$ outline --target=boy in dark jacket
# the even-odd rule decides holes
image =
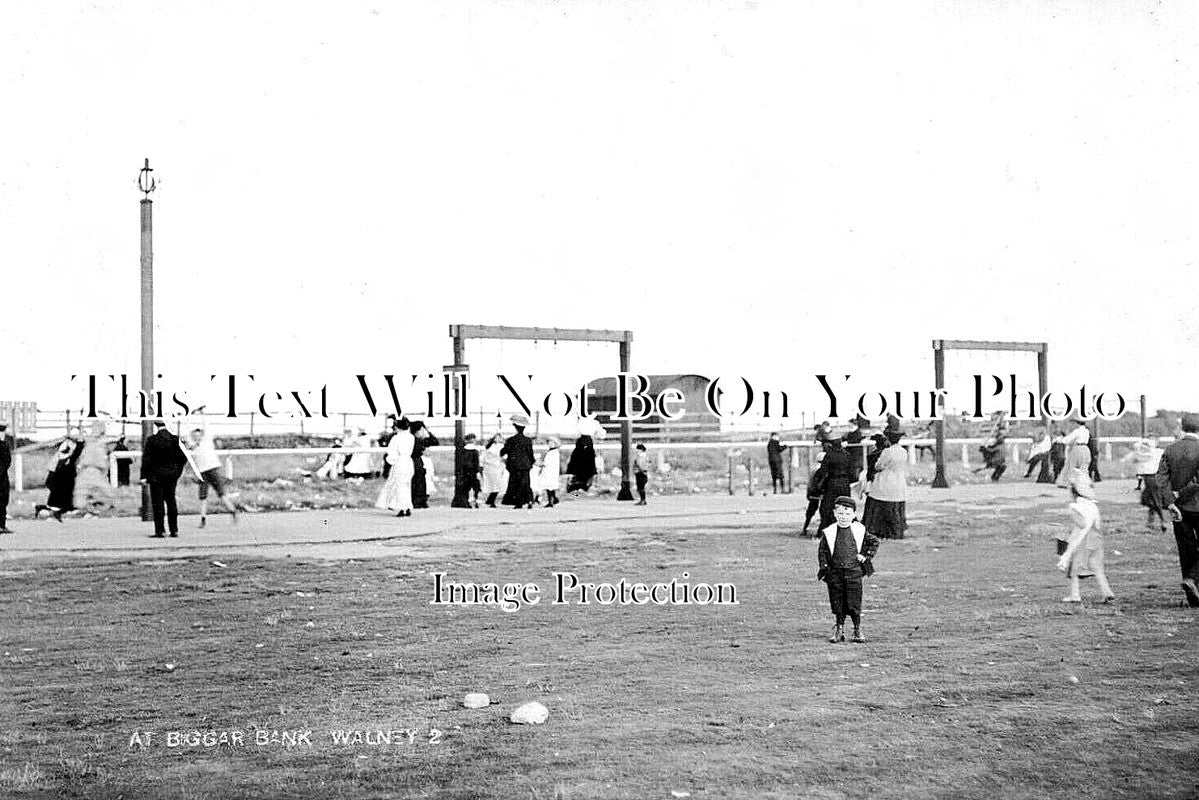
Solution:
[[[879,546],[879,539],[866,531],[865,527],[855,520],[856,502],[846,495],[835,499],[834,509],[835,523],[823,529],[818,544],[818,568],[817,579],[827,583],[831,609],[836,621],[830,642],[845,642],[844,622],[847,615],[854,625],[853,641],[860,644],[866,641],[861,632],[860,622],[862,595],[862,577],[873,574],[872,560]]]

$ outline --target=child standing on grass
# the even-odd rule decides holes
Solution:
[[[646,494],[646,490],[649,472],[649,460],[646,448],[644,444],[637,444],[633,468],[637,491],[639,496],[638,505],[647,505]]]
[[[559,503],[557,496],[560,480],[561,463],[560,458],[560,441],[557,437],[551,436],[547,438],[547,450],[540,459],[540,469],[536,477],[535,488],[540,491],[544,491],[546,495],[546,508],[551,508]]]
[[[823,529],[818,544],[818,567],[817,579],[827,583],[831,609],[835,619],[835,625],[829,642],[845,642],[844,623],[848,615],[854,627],[852,642],[865,643],[860,624],[862,593],[862,577],[873,574],[872,560],[879,546],[879,539],[866,531],[865,527],[854,519],[856,512],[856,503],[849,496],[839,496],[834,503],[835,523]]]
[[[1084,468],[1075,468],[1070,479],[1070,489],[1073,499],[1069,509],[1074,528],[1065,541],[1058,539],[1058,569],[1066,572],[1069,580],[1070,592],[1062,601],[1066,603],[1081,603],[1080,578],[1094,576],[1104,603],[1111,603],[1115,597],[1105,576],[1103,539],[1100,528],[1100,517],[1093,486]]]

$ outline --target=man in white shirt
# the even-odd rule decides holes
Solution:
[[[211,439],[202,428],[194,428],[185,442],[188,458],[200,481],[199,491],[200,511],[199,528],[205,528],[206,522],[207,500],[210,486],[215,491],[218,497],[232,516],[232,522],[236,523],[237,519],[236,507],[226,492],[224,479],[221,473],[221,463]]]

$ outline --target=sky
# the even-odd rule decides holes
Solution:
[[[1048,341],[1052,389],[1148,395],[1150,408],[1199,408],[1193,361],[1199,336],[1194,284],[1199,125],[1199,13],[1193,3],[1067,2],[799,3],[798,2],[6,3],[0,7],[0,103],[6,118],[0,155],[0,339],[3,343],[0,400],[36,400],[42,408],[81,407],[86,396],[71,374],[138,373],[139,168],[148,157],[159,185],[153,196],[156,364],[167,389],[208,397],[208,375],[253,374],[264,391],[330,388],[332,411],[363,409],[354,374],[428,374],[451,362],[450,323],[631,329],[636,372],[746,376],[758,390],[788,390],[794,410],[828,411],[815,374],[849,375],[860,392],[932,389],[932,339]],[[466,347],[480,406],[504,404],[495,374],[532,374],[545,392],[616,370],[616,345],[469,342]],[[1034,359],[964,353],[950,358],[951,407],[961,407],[969,374],[1019,371],[1022,387],[1035,382]]]

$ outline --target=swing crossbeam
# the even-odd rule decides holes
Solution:
[[[614,342],[618,344],[620,372],[629,373],[633,332],[627,330],[578,329],[471,325],[451,324],[448,331],[453,343],[453,363],[447,370],[455,372],[465,372],[465,342],[469,339],[521,340],[557,342],[561,341]],[[463,473],[463,460],[465,445],[465,421],[459,418],[455,422],[455,491],[451,506],[457,508],[470,508],[466,477]],[[616,499],[631,501],[633,497],[630,478],[632,471],[632,422],[626,419],[621,425],[621,487]],[[458,387],[455,381],[455,407],[459,405]]]
[[[576,329],[470,325],[449,325],[449,334],[452,338],[471,339],[528,340],[541,341],[587,341],[631,343],[633,339],[633,331],[624,330]]]

